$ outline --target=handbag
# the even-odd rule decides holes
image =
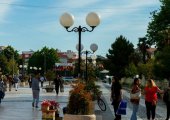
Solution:
[[[134,93],[130,93],[130,99],[139,99],[141,96],[141,91]]]
[[[118,108],[116,112],[117,115],[126,115],[127,101],[125,100],[121,100],[121,101]]]

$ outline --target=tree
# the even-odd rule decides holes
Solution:
[[[170,71],[170,68],[169,70],[170,66],[170,51],[169,53],[170,49],[170,46],[168,46],[164,48],[161,52],[157,52],[156,56],[155,57],[154,67],[153,69],[155,76],[161,78],[165,78],[170,79],[170,73],[169,75]]]
[[[138,67],[138,71],[140,75],[144,75],[146,79],[150,78],[154,78],[153,69],[153,64],[154,60],[152,59],[150,59],[146,64],[142,63],[139,63]]]
[[[0,56],[0,60],[1,64],[0,66],[2,69],[3,74],[17,74],[18,69],[18,65],[19,55],[17,50],[16,50],[12,47],[11,46],[7,46],[4,50],[1,51]]]
[[[12,59],[16,61],[16,63],[18,63],[19,57],[18,51],[16,50],[11,46],[8,46],[3,50],[2,55],[3,53],[9,62],[11,59]]]
[[[167,29],[167,28],[170,24],[170,1],[168,0],[160,0],[161,4],[162,3],[161,7],[159,11],[156,10],[151,13],[152,17],[150,22],[149,23],[147,31],[147,36],[146,34],[148,41],[148,43],[152,44],[150,45],[157,44],[155,45],[159,48],[157,49],[160,50],[169,43],[167,35],[170,34],[165,32]]]
[[[6,57],[2,54],[0,54],[0,66],[2,74],[5,74],[9,73],[9,68],[7,66],[8,62]]]
[[[142,54],[142,59],[144,64],[146,64],[146,60],[147,52],[146,50],[149,48],[149,44],[147,42],[147,38],[145,37],[141,38],[140,37],[137,45]]]
[[[29,66],[30,68],[30,66],[40,68],[41,66],[42,70],[42,73],[46,73],[46,71],[51,70],[54,68],[55,64],[55,63],[59,61],[59,59],[57,55],[57,51],[56,50],[52,48],[50,49],[46,47],[43,47],[39,52],[39,50],[35,52],[34,53],[31,58],[30,58],[28,62]]]
[[[130,63],[128,67],[125,68],[125,75],[128,77],[132,77],[138,74],[137,67],[132,63]]]
[[[109,69],[112,74],[112,75],[117,76],[120,78],[125,76],[125,69],[129,64],[129,57],[133,52],[134,54],[134,48],[133,44],[129,42],[126,38],[121,35],[117,38],[116,38],[115,42],[111,45],[111,49],[108,50],[109,54],[106,55],[108,59],[109,65],[110,65],[108,69]]]

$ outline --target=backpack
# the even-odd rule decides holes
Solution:
[[[163,100],[166,104],[169,100],[169,96],[168,91],[167,89],[163,95]]]

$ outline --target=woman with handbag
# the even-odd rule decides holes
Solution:
[[[151,115],[152,113],[152,120],[156,120],[155,119],[156,105],[158,100],[157,96],[157,92],[162,93],[164,92],[158,88],[155,83],[154,80],[150,79],[146,81],[148,82],[147,83],[144,89],[145,98],[145,102],[146,108],[147,119],[150,120]]]
[[[140,82],[139,78],[135,78],[133,84],[130,95],[130,100],[132,104],[133,108],[132,115],[131,114],[131,119],[129,120],[137,120],[137,113],[139,106],[140,97],[141,95]]]

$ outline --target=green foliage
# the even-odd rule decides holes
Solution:
[[[57,51],[56,50],[52,48],[50,49],[46,47],[43,47],[39,52],[39,50],[35,52],[34,53],[31,58],[30,57],[28,64],[29,62],[29,66],[35,66],[39,68],[40,67],[42,68],[42,72],[45,73],[47,69],[48,70],[54,69],[53,68],[55,64],[55,63],[59,61],[59,59],[57,55]]]
[[[149,60],[146,64],[140,63],[138,67],[138,71],[140,75],[141,74],[145,76],[147,78],[145,79],[150,78],[154,78],[153,70],[153,66],[154,60],[150,59],[152,60]]]
[[[138,71],[136,66],[132,63],[131,62],[127,68],[125,68],[125,71],[126,77],[132,77],[136,75],[137,73],[138,75]]]
[[[55,78],[56,76],[54,71],[50,70],[48,70],[45,75],[47,80],[48,82],[49,80],[49,85],[51,85],[51,83]]]
[[[13,75],[11,74],[16,74],[18,70],[18,65],[19,55],[17,50],[14,50],[14,48],[10,46],[8,46],[3,50],[1,51],[0,56],[0,64],[1,70],[3,74],[9,74]]]
[[[157,52],[157,53],[155,57],[154,68],[153,70],[155,75],[156,76],[160,78],[165,78],[169,79],[170,77],[169,72],[170,74],[170,68],[169,70],[170,66],[170,51],[169,53],[170,49],[170,46],[168,46],[164,48],[161,52]]]
[[[162,49],[163,47],[167,45],[167,33],[165,33],[165,31],[170,23],[170,1],[168,0],[160,0],[160,1],[162,5],[160,6],[160,10],[156,10],[151,13],[152,16],[151,21],[148,26],[147,32],[147,36],[148,42],[151,44],[155,44],[156,42],[156,44],[158,48],[158,49]]]
[[[85,115],[92,114],[92,112],[94,108],[93,108],[94,106],[92,104],[92,97],[91,93],[86,90],[85,89],[85,85],[86,87],[85,83],[80,82],[72,86],[74,88],[70,91],[70,95],[68,105],[68,114],[74,114],[78,115],[76,114]]]
[[[5,74],[9,73],[9,68],[7,66],[8,62],[6,57],[2,54],[0,54],[0,66],[2,74]]]
[[[106,63],[109,64],[109,65],[107,69],[113,74],[111,75],[117,76],[121,78],[121,77],[125,76],[125,69],[127,65],[128,67],[129,61],[129,57],[133,52],[134,54],[134,48],[133,44],[129,42],[126,38],[121,35],[120,37],[116,38],[115,42],[111,45],[111,49],[108,50],[109,54],[106,55],[108,59],[108,61],[110,63]]]
[[[102,91],[100,91],[100,86],[95,84],[96,83],[92,81],[87,83],[86,84],[85,90],[86,90],[92,94],[92,99],[95,100],[96,100],[98,95],[99,97],[102,93]]]

